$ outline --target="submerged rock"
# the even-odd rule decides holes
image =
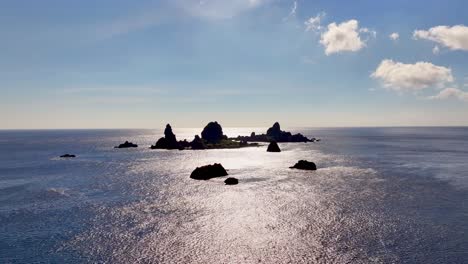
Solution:
[[[139,146],[136,144],[132,144],[134,143],[126,141],[122,144],[119,144],[121,145],[114,147],[117,148],[135,148]]]
[[[306,160],[300,160],[293,166],[289,168],[293,169],[310,170],[317,170],[316,164],[314,162],[310,162]]]
[[[238,179],[230,177],[228,178],[223,182],[227,185],[237,185],[238,183]]]
[[[198,167],[191,173],[190,178],[200,180],[207,180],[212,178],[217,177],[227,176],[229,174],[227,172],[221,164],[216,163],[212,165],[201,166],[203,167]]]
[[[69,154],[63,154],[65,155],[61,155],[60,158],[75,158],[76,156],[77,155]]]
[[[201,134],[201,138],[205,140],[209,143],[218,143],[222,140],[227,138],[223,133],[221,125],[218,122],[214,121],[216,122],[211,122],[206,125],[203,130]]]
[[[272,143],[271,141],[267,149],[267,152],[281,152],[281,150],[278,145],[276,141],[272,141]]]

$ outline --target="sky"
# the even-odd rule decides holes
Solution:
[[[228,127],[267,127],[277,120],[285,127],[411,126],[468,126],[468,1],[397,0],[391,1],[359,0],[355,1],[311,0],[163,0],[156,1],[92,0],[74,1],[50,0],[0,0],[0,129],[113,128],[162,128],[168,122],[174,127],[198,127],[215,120]]]

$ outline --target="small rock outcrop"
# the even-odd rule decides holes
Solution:
[[[316,164],[314,162],[310,162],[306,160],[300,160],[293,166],[289,168],[293,169],[308,170],[317,170]]]
[[[238,184],[238,180],[239,179],[230,177],[228,178],[223,182],[227,185],[236,185]]]
[[[121,145],[114,147],[117,148],[135,148],[139,146],[136,144],[132,144],[134,143],[126,141],[122,144],[119,144]]]
[[[191,143],[190,141],[190,147],[194,150],[199,150],[206,149],[206,146],[203,140],[197,135],[195,135],[194,139]]]
[[[278,145],[276,141],[271,141],[273,142],[270,142],[269,146],[268,144],[267,152],[281,152],[281,150]]]
[[[178,142],[179,146],[179,150],[183,150],[190,147],[190,142],[189,142],[185,139],[182,141],[180,141]]]
[[[201,138],[209,143],[218,143],[222,140],[227,138],[223,133],[221,125],[218,122],[214,121],[216,122],[211,122],[206,125],[201,133]]]
[[[153,149],[180,149],[179,141],[178,143],[176,137],[176,136],[173,132],[171,127],[170,124],[167,124],[164,133],[165,136],[159,139],[156,143],[156,144],[151,146],[150,148]]]
[[[77,155],[69,154],[63,154],[65,155],[61,155],[60,158],[75,158],[76,156]]]
[[[212,178],[217,177],[227,176],[229,174],[227,172],[221,164],[216,163],[212,165],[201,166],[203,167],[198,167],[191,173],[190,178],[198,180],[207,180]]]
[[[310,139],[306,137],[299,133],[297,134],[293,134],[290,132],[282,131],[279,123],[275,122],[272,127],[269,128],[265,134],[256,135],[253,131],[250,136],[239,136],[234,139],[240,140],[262,142],[269,142],[273,141],[280,142],[314,142],[315,140],[314,138]]]

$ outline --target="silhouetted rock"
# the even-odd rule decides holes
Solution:
[[[190,178],[200,180],[207,180],[212,178],[217,177],[227,176],[228,174],[224,168],[221,164],[216,163],[212,165],[201,166],[203,167],[198,167],[191,173]]]
[[[172,131],[170,124],[167,124],[164,133],[165,136],[159,139],[156,143],[156,144],[151,146],[150,148],[153,149],[180,149],[179,141],[178,143],[176,137],[176,136]]]
[[[230,177],[228,178],[223,182],[227,185],[237,185],[238,183],[238,179]]]
[[[116,148],[135,148],[139,146],[137,144],[133,144],[132,142],[125,141],[125,143],[121,144],[120,145],[115,147]]]
[[[65,155],[61,155],[60,158],[75,158],[76,156],[77,155],[69,154],[63,154]]]
[[[293,166],[289,168],[295,169],[308,170],[317,170],[316,164],[312,162],[310,162],[306,160],[300,160]]]
[[[211,122],[206,125],[203,130],[201,134],[201,138],[205,140],[209,143],[218,143],[222,140],[227,138],[223,133],[221,125],[219,124],[215,121],[216,122]]]
[[[266,142],[274,141],[279,142],[312,142],[316,139],[309,139],[301,134],[300,133],[292,135],[290,132],[282,131],[278,122],[275,122],[273,126],[267,130],[267,134],[256,135],[253,131],[250,136],[239,136],[234,139],[241,140],[249,141]]]
[[[271,141],[267,149],[267,152],[281,152],[281,150],[278,145],[276,141],[272,141],[272,143]]]
[[[207,149],[206,148],[206,146],[202,139],[197,135],[195,135],[194,140],[190,143],[190,147],[195,150]]]
[[[190,147],[190,142],[188,142],[185,138],[183,141],[179,141],[178,143],[179,147],[179,150],[183,150]]]
[[[267,130],[267,136],[273,139],[279,139],[281,136],[282,132],[280,128],[280,124],[277,122],[275,122],[272,127]]]
[[[168,143],[165,137],[161,137],[160,140],[159,138],[155,145],[151,145],[150,149],[167,149],[168,147]]]

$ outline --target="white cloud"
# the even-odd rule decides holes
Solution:
[[[227,19],[232,18],[242,13],[258,7],[270,1],[271,0],[231,0],[227,1],[221,0],[204,0],[200,1],[192,0],[175,0],[175,4],[184,10],[189,14],[193,16],[208,19]]]
[[[437,86],[442,87],[444,84],[453,82],[454,80],[451,69],[442,66],[438,66],[428,62],[417,62],[414,64],[406,64],[399,62],[394,62],[393,60],[385,59],[380,64],[375,71],[371,75],[372,78],[380,80],[386,88],[400,92],[409,91],[417,92],[426,88]]]
[[[438,45],[436,45],[432,50],[433,54],[437,55],[438,54],[440,53],[440,50]]]
[[[436,95],[434,96],[430,96],[429,99],[440,100],[444,99],[448,99],[453,98],[468,102],[468,92],[463,91],[457,88],[445,88]]]
[[[457,25],[452,27],[446,26],[439,26],[433,27],[428,30],[415,30],[412,36],[416,39],[425,39],[433,41],[448,48],[452,50],[468,50],[468,27],[463,25]]]
[[[359,29],[359,25],[357,20],[351,19],[353,20],[346,21],[339,24],[333,23],[329,24],[327,30],[323,33],[322,33],[320,42],[325,48],[325,54],[328,55],[345,51],[350,51],[354,52],[359,50],[366,46],[366,40],[362,40],[360,33],[369,33],[375,36],[376,32],[370,30],[366,28]]]
[[[304,23],[306,27],[306,31],[318,31],[322,29],[321,23],[326,14],[325,12],[321,12],[314,17],[311,17],[306,21]]]
[[[391,40],[395,41],[399,39],[399,34],[396,32],[394,32],[390,34],[389,37]]]

